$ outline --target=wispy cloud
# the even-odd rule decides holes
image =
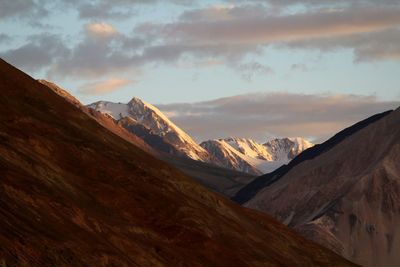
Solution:
[[[165,43],[175,43],[179,48],[179,44],[185,44],[186,52],[190,51],[195,52],[203,48],[203,52],[212,49],[214,53],[218,50],[222,53],[228,46],[232,49],[240,46],[243,53],[255,52],[261,47],[270,45],[300,48],[307,47],[322,49],[326,47],[331,43],[331,49],[342,47],[354,49],[356,55],[368,52],[366,48],[372,43],[374,46],[374,41],[389,44],[373,51],[390,56],[390,47],[398,49],[399,45],[395,42],[394,38],[381,32],[391,31],[395,32],[400,25],[400,7],[374,6],[361,7],[356,6],[340,9],[324,9],[315,11],[285,15],[261,14],[256,13],[252,15],[248,14],[246,5],[241,7],[230,7],[191,11],[182,15],[183,19],[174,23],[164,24],[150,24],[139,26],[137,30],[149,33],[163,38]],[[360,39],[367,41],[362,46]]]
[[[134,83],[134,81],[118,78],[113,78],[106,80],[87,84],[79,88],[78,93],[86,95],[101,95],[113,92],[120,89],[121,88],[130,84]]]
[[[330,94],[318,95],[311,95],[284,93],[260,93],[241,95],[218,99],[212,101],[193,103],[184,103],[164,105],[157,105],[160,109],[170,115],[171,119],[192,135],[199,141],[230,136],[253,138],[263,142],[268,136],[304,136],[318,141],[322,141],[342,129],[371,115],[400,106],[399,102],[380,101],[374,96],[350,95],[343,94],[339,95]]]
[[[240,63],[232,66],[240,73],[240,74],[242,78],[248,81],[252,81],[255,76],[262,75],[269,75],[273,73],[273,71],[271,67],[265,65],[258,62],[253,61],[253,62]]]

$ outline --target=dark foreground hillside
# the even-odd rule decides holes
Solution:
[[[330,251],[304,239],[273,219],[254,211],[247,210],[205,189],[175,169],[158,160],[101,126],[92,118],[66,101],[51,90],[4,62],[0,62],[0,265],[11,266],[353,266],[351,264]]]

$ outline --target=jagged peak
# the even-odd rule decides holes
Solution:
[[[188,155],[188,157],[197,160],[208,161],[208,152],[201,147],[186,133],[176,125],[156,107],[149,103],[137,97],[133,97],[127,104],[108,102],[104,102],[94,103],[88,106],[105,113],[107,113],[117,120],[120,120],[126,117],[133,119],[138,123],[151,130],[161,137],[165,137],[167,142],[173,145],[179,150]]]
[[[128,106],[131,106],[143,109],[143,111],[145,110],[149,110],[153,112],[163,120],[167,122],[172,125],[173,125],[174,128],[177,128],[163,113],[155,106],[137,97],[133,97],[128,103]]]

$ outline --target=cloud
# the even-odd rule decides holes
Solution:
[[[271,6],[280,7],[284,7],[296,5],[303,5],[308,7],[313,6],[318,6],[316,7],[325,6],[340,6],[363,5],[375,5],[377,4],[376,0],[246,0],[247,3],[260,3],[267,4]],[[399,1],[395,0],[380,0],[379,3],[381,5],[397,5]],[[227,0],[227,2],[238,3],[242,2],[242,0]]]
[[[76,3],[77,7],[78,14],[81,19],[111,19],[120,20],[127,19],[131,16],[138,12],[138,7],[146,5],[153,5],[161,2],[174,4],[181,5],[189,5],[197,1],[187,0],[122,0],[96,0],[92,1],[82,0]]]
[[[133,83],[134,82],[129,80],[118,78],[112,78],[107,80],[86,84],[78,89],[78,93],[86,95],[98,95],[107,94],[115,91],[125,86]]]
[[[116,29],[111,25],[107,23],[103,22],[99,22],[97,23],[90,23],[86,25],[86,29],[89,35],[93,35],[91,36],[94,37],[109,38],[116,35],[117,33]]]
[[[281,45],[287,47],[301,49],[317,49],[323,51],[329,51],[341,48],[354,48],[354,62],[364,62],[384,60],[400,60],[400,28],[387,29],[387,30],[365,33],[343,36],[339,38],[335,37],[318,38],[314,38],[307,40],[293,42]]]
[[[339,95],[328,94],[322,95],[311,95],[284,93],[259,93],[234,96],[205,102],[157,105],[162,111],[170,115],[172,120],[199,141],[230,136],[253,138],[261,142],[271,135],[284,137],[301,136],[320,141],[324,140],[344,128],[371,115],[399,106],[399,102],[380,101],[374,96],[350,95],[343,94]]]
[[[119,72],[130,70],[135,67],[134,55],[130,49],[125,46],[130,46],[133,50],[144,44],[140,39],[119,33],[113,26],[104,22],[85,24],[84,36],[74,47],[70,48],[67,56],[57,56],[48,74],[51,78],[70,77],[76,77],[88,79],[96,78],[100,75],[112,75]]]
[[[306,64],[300,63],[294,63],[296,64],[292,64],[290,68],[292,72],[293,71],[298,71],[305,72],[309,70],[309,69]]]
[[[210,45],[211,44],[230,44],[228,43],[254,45],[293,41],[321,37],[341,36],[345,35],[376,31],[398,26],[400,25],[400,8],[382,8],[376,7],[372,8],[351,8],[343,10],[328,11],[307,13],[302,13],[280,16],[249,17],[227,20],[186,22],[182,21],[165,25],[154,25],[153,31],[157,31],[159,35],[164,37],[165,39],[181,41],[187,43]]]
[[[273,71],[270,67],[257,62],[252,62],[244,63],[240,63],[234,66],[235,69],[240,73],[241,77],[247,81],[252,81],[255,76],[260,75],[268,75],[273,73]]]
[[[270,9],[268,9],[263,5],[257,4],[247,5],[249,4],[237,6],[239,5],[226,4],[228,5],[215,5],[208,7],[188,10],[182,13],[179,18],[182,21],[198,21],[196,22],[205,21],[226,21],[234,19],[250,17],[262,17],[267,15],[271,15]]]
[[[0,33],[0,44],[10,43],[8,42],[12,41],[13,38],[9,35],[4,33]]]
[[[227,66],[233,66],[232,62],[237,64],[251,54],[261,54],[265,49],[270,47],[304,49],[315,49],[324,51],[342,48],[353,49],[356,62],[393,59],[398,60],[400,19],[400,6],[381,5],[356,5],[339,8],[318,8],[296,13],[284,13],[272,14],[266,6],[261,5],[217,6],[191,10],[184,12],[178,21],[164,24],[146,23],[136,27],[135,32],[143,35],[147,40],[155,40],[156,45],[151,47],[151,41],[145,51],[142,60],[151,59],[161,60],[165,62],[178,60],[182,56],[193,55],[199,58],[212,57],[217,57],[220,61],[225,60]]]
[[[69,52],[68,48],[65,46],[63,42],[58,36],[49,34],[44,34],[42,35],[34,35],[29,37],[30,42],[21,46],[17,48],[11,49],[7,51],[0,54],[0,56],[12,64],[22,68],[28,71],[37,71],[46,68],[52,64],[57,58],[62,57],[66,57]]]
[[[4,0],[0,2],[0,19],[10,18],[14,17],[25,18],[33,18],[34,16],[41,17],[48,14],[48,11],[36,0],[14,0],[10,1]]]

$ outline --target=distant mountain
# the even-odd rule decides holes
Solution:
[[[114,122],[124,128],[131,133],[137,136],[143,140],[147,144],[151,146],[151,147],[159,152],[175,155],[179,155],[183,154],[173,145],[166,141],[163,137],[158,134],[154,133],[154,132],[132,118],[130,117],[125,117]]]
[[[342,131],[324,143],[302,153],[289,164],[290,168],[283,168],[274,173],[259,177],[239,191],[235,199],[246,200],[244,205],[270,214],[309,238],[337,252],[350,260],[367,267],[383,267],[400,266],[400,193],[400,108],[392,112],[386,112],[373,116]],[[258,192],[245,196],[253,191],[258,184]]]
[[[139,124],[145,127],[151,131],[151,133],[162,137],[163,141],[174,147],[174,149],[178,151],[189,158],[205,162],[209,162],[211,161],[207,152],[201,147],[187,134],[167,118],[162,112],[152,105],[143,101],[138,98],[134,97],[131,101],[126,104],[101,101],[88,105],[88,107],[100,112],[107,114],[117,121],[126,118],[130,118],[130,125],[134,122]],[[126,121],[121,123],[121,125],[127,125]],[[134,129],[131,126],[130,129]]]
[[[260,174],[263,172],[259,171],[255,165],[257,160],[243,154],[239,152],[231,146],[224,140],[210,140],[199,144],[207,151],[218,160],[218,162],[227,168],[242,171],[247,173]],[[263,162],[260,159],[259,162]]]
[[[253,140],[244,138],[236,138],[230,137],[222,140],[227,143],[236,150],[242,154],[249,157],[262,160],[271,161],[273,160],[273,156],[266,148],[266,147],[258,143]]]
[[[301,152],[311,146],[311,143],[301,138],[293,138],[273,139],[262,145],[250,139],[238,138],[231,138],[205,141],[199,145],[186,133],[171,121],[159,110],[154,106],[135,97],[131,101],[126,104],[103,101],[96,102],[87,106],[89,108],[107,115],[117,122],[117,124],[143,139],[154,150],[173,155],[186,157],[195,160],[209,163],[226,168],[255,175],[271,172],[282,165],[287,163]]]
[[[288,162],[293,159],[302,152],[311,147],[315,145],[301,137],[295,137],[293,138],[279,138],[281,139],[276,138],[271,140],[267,142],[263,145],[271,156],[273,161]]]
[[[208,266],[212,267],[235,266],[355,266],[331,251],[303,238],[268,216],[239,206],[201,186],[173,167],[157,159],[109,130],[87,113],[73,105],[54,91],[6,63],[0,59],[0,265],[5,266]]]
[[[291,138],[273,139],[262,145],[250,139],[240,138],[231,138],[206,141],[200,144],[211,155],[224,167],[244,172],[255,174],[259,174],[271,172],[283,165],[288,163],[292,159],[304,150],[314,145],[303,138]]]

